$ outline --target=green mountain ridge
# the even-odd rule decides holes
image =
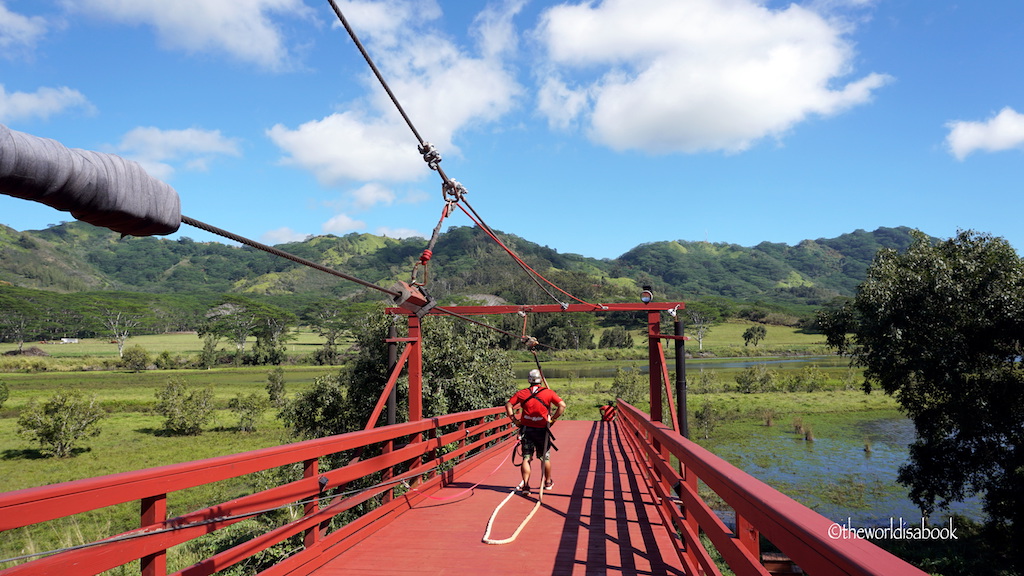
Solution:
[[[610,301],[635,298],[637,287],[649,284],[665,298],[698,299],[715,295],[735,300],[817,304],[837,296],[852,295],[878,248],[904,249],[910,242],[910,227],[859,230],[830,239],[805,240],[795,245],[764,242],[755,246],[675,240],[644,243],[613,259],[598,259],[562,253],[509,234],[500,234],[505,242],[534,269],[578,298]],[[80,222],[71,222],[22,233],[0,224],[0,281],[21,287],[66,292],[109,290],[164,294],[237,293],[251,295],[303,295],[357,297],[367,289],[350,282],[249,247],[181,239],[121,237],[116,233]],[[550,299],[527,277],[508,254],[477,228],[454,227],[440,235],[429,268],[429,286],[434,297],[451,299],[470,294],[493,294],[513,303],[534,303]],[[340,237],[328,235],[281,245],[277,248],[385,287],[412,278],[413,266],[427,243],[423,238],[398,239],[355,233]]]

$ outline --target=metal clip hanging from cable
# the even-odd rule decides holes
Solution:
[[[427,247],[421,254],[418,261],[414,264],[411,276],[410,284],[422,287],[426,286],[428,282],[428,265],[433,255],[433,251],[439,236],[440,230],[444,221],[454,210],[455,201],[447,201],[442,211],[441,217],[434,229],[430,240]],[[421,282],[417,281],[417,271],[421,266],[423,269],[423,277]]]
[[[418,150],[430,169],[434,171],[438,171],[440,162],[443,160],[441,155],[434,145],[428,142],[424,142],[418,146]]]
[[[468,190],[459,182],[453,179],[447,179],[442,184],[442,194],[445,201],[451,203],[456,203],[462,200],[464,195],[468,193]]]

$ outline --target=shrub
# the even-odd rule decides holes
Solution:
[[[775,371],[768,369],[764,364],[758,364],[745,369],[735,377],[738,392],[745,393],[771,392],[775,390],[777,376]]]
[[[616,398],[620,398],[631,404],[635,405],[647,398],[647,395],[649,386],[645,386],[647,379],[634,364],[631,369],[627,370],[621,367],[617,368],[615,376],[610,391]]]
[[[178,368],[185,364],[181,356],[174,356],[168,351],[164,349],[153,361],[153,362],[157,369],[164,370],[169,370]]]
[[[724,387],[721,383],[717,372],[713,370],[705,370],[702,368],[697,372],[695,376],[689,378],[688,386],[688,390],[696,394],[704,394],[722,392]]]
[[[240,419],[238,427],[240,431],[247,432],[251,432],[256,430],[256,425],[270,403],[259,394],[255,392],[245,396],[239,394],[234,398],[229,401],[229,407]]]
[[[702,432],[704,439],[708,439],[714,430],[724,419],[724,415],[710,402],[706,402],[703,406],[693,412],[693,418],[696,428]]]
[[[82,439],[97,436],[100,431],[97,424],[106,414],[99,408],[97,398],[93,396],[86,398],[82,391],[60,390],[41,406],[34,400],[18,418],[18,429],[21,434],[40,444],[42,453],[60,458],[72,455],[76,444]]]
[[[121,366],[125,368],[136,372],[146,370],[149,364],[149,355],[145,348],[140,345],[133,345],[125,348],[121,358]]]
[[[284,369],[280,367],[276,367],[268,372],[267,378],[268,380],[266,388],[270,404],[277,408],[281,408],[286,404],[284,380]]]
[[[171,378],[162,390],[157,391],[156,396],[159,401],[155,410],[165,418],[164,429],[171,434],[182,435],[200,435],[203,427],[213,417],[213,391],[211,386],[201,389],[192,389],[183,380]]]

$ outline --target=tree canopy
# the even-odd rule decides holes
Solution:
[[[918,233],[907,251],[880,250],[854,300],[821,312],[819,319],[831,345],[848,354],[865,369],[865,390],[870,391],[875,385],[895,397],[916,426],[917,438],[910,448],[910,461],[900,470],[899,481],[910,487],[911,497],[927,513],[975,494],[983,494],[986,512],[1007,538],[1024,536],[1024,369],[1021,360],[1024,331],[1024,262],[1004,239],[965,230],[950,240],[935,242]],[[1024,567],[1024,555],[1017,551],[1016,564]]]

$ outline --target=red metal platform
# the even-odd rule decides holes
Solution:
[[[514,542],[504,545],[487,545],[481,540],[492,511],[520,480],[520,470],[509,461],[511,448],[498,454],[432,494],[436,499],[422,501],[397,519],[368,536],[317,570],[318,575],[403,574],[432,575],[503,574],[520,576],[526,574],[640,574],[665,575],[684,574],[672,542],[640,474],[625,455],[630,450],[614,426],[607,422],[563,421],[552,429],[559,450],[553,452],[555,488],[545,493],[542,506]],[[534,491],[531,496],[516,495],[503,507],[493,525],[491,538],[509,538],[535,504],[540,471],[535,465],[532,481]],[[479,481],[480,485],[470,492],[458,495]]]

